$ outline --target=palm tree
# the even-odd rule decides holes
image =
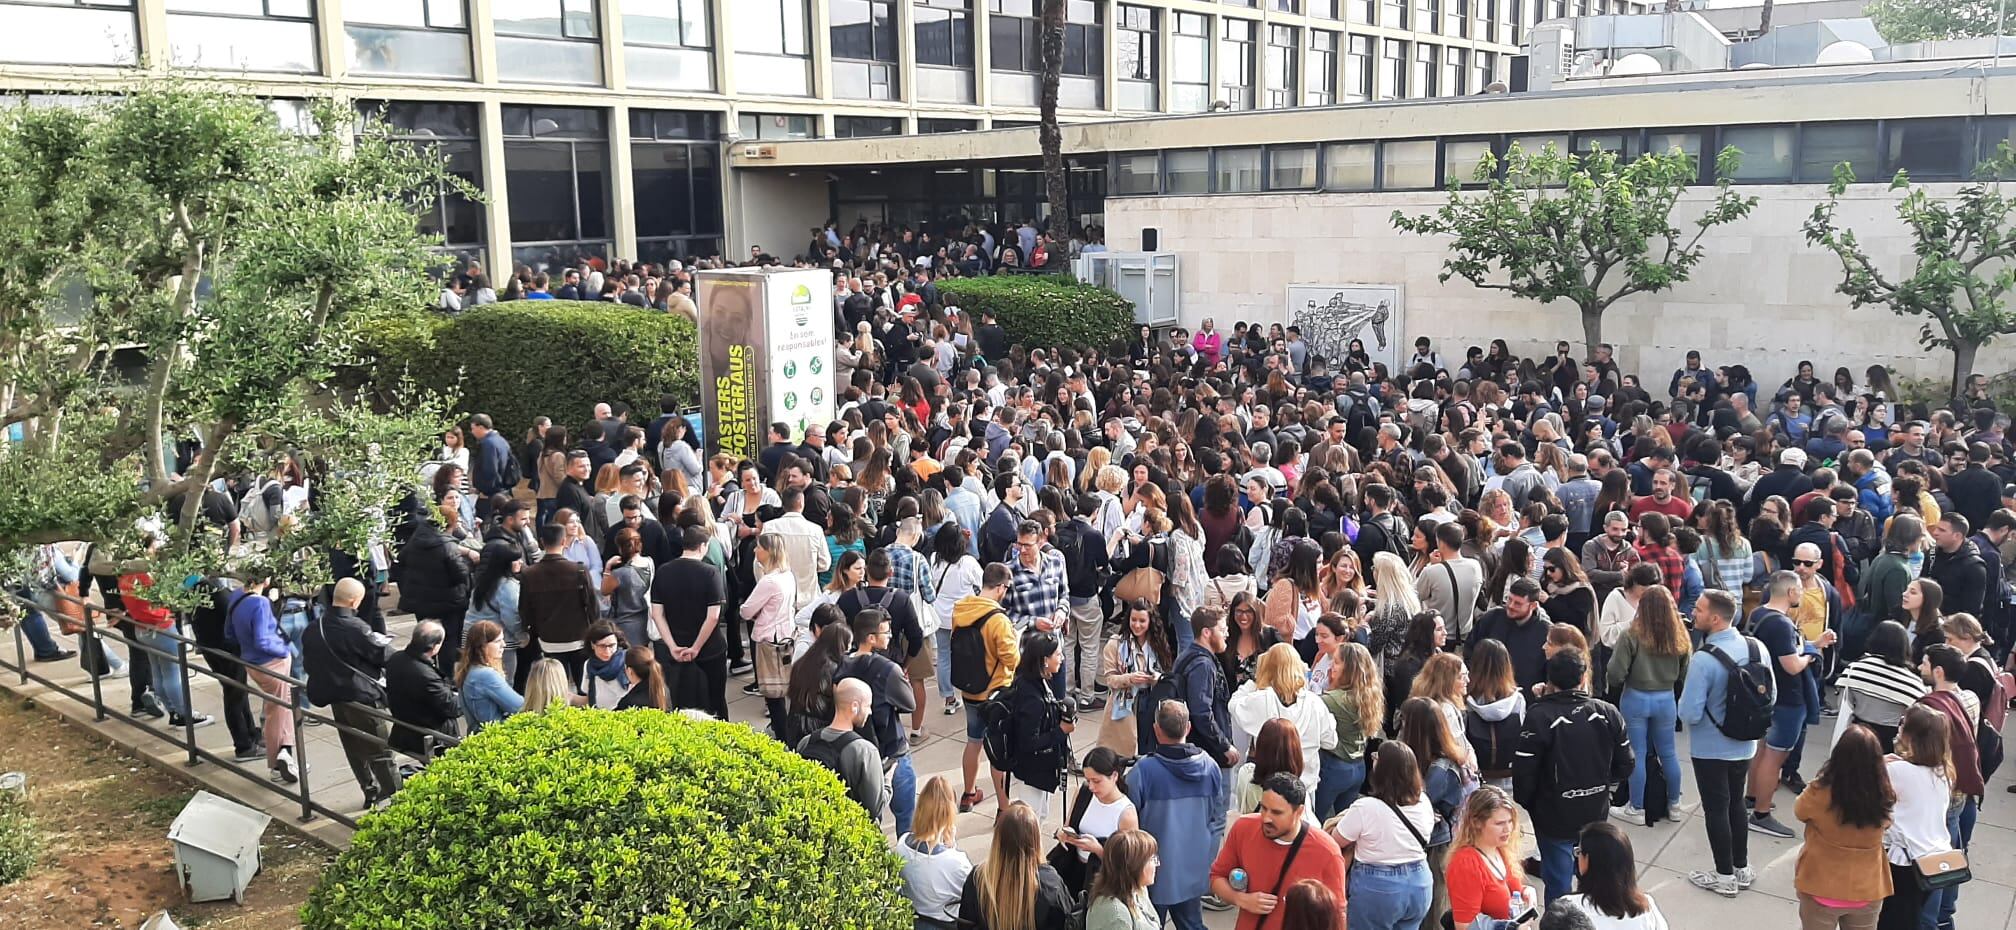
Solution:
[[[1057,112],[1062,69],[1065,25],[1065,0],[1041,0],[1041,75],[1039,141],[1041,148],[1049,214],[1048,228],[1053,242],[1064,242],[1068,236],[1068,197],[1066,169],[1061,150],[1061,133]]]
[[[1759,38],[1769,34],[1775,5],[1774,0],[1763,0],[1760,25],[1758,33]]]

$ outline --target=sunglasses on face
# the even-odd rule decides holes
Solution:
[[[1792,563],[1796,566],[1809,567],[1815,567],[1821,563],[1817,560],[1808,560],[1794,559]]]

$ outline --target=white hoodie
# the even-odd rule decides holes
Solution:
[[[1318,695],[1305,691],[1299,693],[1295,705],[1283,705],[1273,689],[1257,689],[1254,683],[1248,681],[1229,700],[1229,710],[1234,724],[1251,741],[1269,719],[1283,718],[1294,726],[1301,741],[1304,763],[1302,779],[1311,791],[1315,790],[1320,779],[1319,751],[1334,748],[1337,744],[1336,722]]]

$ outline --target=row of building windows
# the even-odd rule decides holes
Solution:
[[[1188,149],[1114,155],[1110,161],[1108,190],[1112,196],[1324,191],[1335,192],[1416,191],[1444,188],[1453,182],[1475,187],[1479,165],[1486,153],[1501,157],[1515,144],[1528,153],[1547,148],[1583,154],[1599,148],[1633,158],[1646,151],[1680,151],[1694,157],[1700,167],[1699,184],[1716,181],[1715,154],[1730,146],[1743,154],[1729,179],[1742,183],[1823,183],[1832,179],[1836,166],[1846,162],[1861,181],[1883,181],[1902,169],[1915,179],[1948,180],[1966,177],[2003,142],[2016,143],[2016,118],[1950,118],[1643,129],[1519,135],[1472,136]]]
[[[631,209],[641,257],[654,260],[718,252],[722,229],[719,113],[629,109],[625,115],[630,125],[630,171],[634,199],[630,205],[613,204],[608,124],[611,112],[603,109],[507,105],[502,108],[503,164],[513,256],[520,262],[540,266],[584,256],[610,256],[616,210]],[[450,171],[480,190],[483,176],[479,109],[474,105],[396,101],[359,103],[363,118],[379,122],[392,137],[432,149],[446,159]],[[419,218],[422,231],[441,236],[448,252],[481,255],[488,240],[483,205],[447,189]]]
[[[1073,109],[1104,109],[1102,78],[1111,66],[1120,85],[1116,108],[1132,112],[1200,112],[1216,104],[1242,109],[1456,94],[1480,88],[1495,68],[1496,53],[1419,42],[1421,60],[1400,66],[1393,81],[1375,81],[1374,37],[1104,0],[1067,0],[1062,104]],[[974,3],[986,3],[991,97],[1005,106],[1033,105],[1040,64],[1040,0],[827,0],[834,98],[969,103],[976,99]],[[715,90],[716,15],[730,17],[738,92],[809,97],[813,90],[808,0],[620,0],[623,61],[629,87],[704,92]],[[321,73],[314,0],[166,0],[169,58],[178,67],[274,73]],[[342,7],[345,68],[358,76],[470,80],[474,75],[466,0],[346,0]],[[600,0],[492,0],[497,71],[503,81],[588,86],[604,86]],[[0,0],[0,63],[134,65],[141,59],[134,0]],[[1349,0],[1347,20],[1408,29],[1411,14],[1421,31],[1516,45],[1523,16],[1605,10],[1623,0]],[[914,94],[899,86],[900,13],[907,1],[918,68]],[[1277,1],[1312,16],[1337,18],[1337,3]],[[1168,101],[1156,99],[1165,57],[1172,86]],[[1108,63],[1108,29],[1113,30],[1114,60]],[[1213,56],[1218,60],[1218,87],[1211,86]],[[1169,48],[1160,48],[1165,16]]]

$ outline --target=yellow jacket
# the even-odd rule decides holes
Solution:
[[[961,599],[954,607],[952,626],[953,631],[986,621],[981,630],[987,645],[988,662],[991,678],[985,693],[962,693],[968,701],[984,701],[1011,682],[1019,660],[1019,651],[1014,630],[1002,606],[995,600],[975,594]]]

